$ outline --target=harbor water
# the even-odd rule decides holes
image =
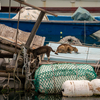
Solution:
[[[0,100],[100,100],[100,96],[85,97],[64,97],[61,95],[48,95],[40,94],[36,94],[33,92],[29,93],[29,92],[24,93],[26,92],[15,92],[17,93],[13,92],[8,93],[10,94],[0,94]]]

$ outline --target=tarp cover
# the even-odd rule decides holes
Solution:
[[[72,16],[73,21],[74,20],[81,21],[87,20],[85,21],[91,21],[95,20],[93,16],[89,13],[90,12],[85,9],[81,7],[79,7]]]
[[[40,11],[32,8],[30,7],[23,7],[20,11],[20,19],[33,20],[37,20],[38,17],[40,13]],[[16,15],[17,16],[15,16],[11,19],[18,19],[19,13],[19,11]],[[48,16],[47,18],[46,13],[43,18],[43,20],[48,20]]]

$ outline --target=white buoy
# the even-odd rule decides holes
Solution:
[[[92,96],[93,94],[93,89],[90,81],[86,80],[69,80],[65,81],[62,85],[62,92],[63,96]]]
[[[91,81],[91,83],[93,87],[93,94],[96,95],[100,95],[100,79],[95,79]]]

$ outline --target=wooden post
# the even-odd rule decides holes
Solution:
[[[25,45],[26,48],[29,48],[32,41],[36,33],[36,31],[37,31],[39,26],[41,22],[43,17],[44,17],[45,13],[46,12],[41,11],[41,12],[34,26],[28,39]]]

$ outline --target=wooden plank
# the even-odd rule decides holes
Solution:
[[[16,29],[12,28],[2,24],[0,24],[0,29],[1,27],[0,32],[0,42],[4,44],[6,44],[10,46],[15,46],[15,34],[16,36],[15,32],[16,34]],[[19,30],[18,39],[17,45],[20,49],[21,45],[21,44],[25,44],[30,34],[30,32],[26,32]],[[31,46],[31,48],[35,46],[36,48],[43,45],[45,40],[44,38],[46,38],[41,36],[35,35],[33,39],[30,48]]]
[[[13,58],[13,54],[8,52],[2,52],[4,53],[0,52],[0,58]]]
[[[9,73],[6,73],[6,71],[1,72],[0,70],[0,77],[8,77],[9,75]],[[25,78],[25,75],[19,74],[19,78]],[[10,77],[14,78],[13,77],[13,73],[10,73]]]
[[[15,41],[13,39],[7,38],[3,36],[0,36],[0,43],[10,45],[15,46]],[[17,47],[21,48],[20,47],[22,43],[22,41],[21,43],[18,39],[17,46]]]
[[[16,66],[12,66],[12,67],[8,65],[7,67],[6,65],[6,72],[10,72],[11,73],[12,72],[13,74],[14,68]],[[15,71],[16,73],[18,69],[18,74],[19,73],[22,73],[22,68],[17,68],[17,70]],[[25,74],[25,71],[24,72]]]
[[[32,49],[32,47],[37,48],[44,45],[45,39],[45,37],[43,37],[35,35],[32,42],[30,46]]]
[[[9,73],[7,72],[12,73],[13,73],[14,69],[15,66],[8,66],[10,65],[6,66],[6,72]],[[17,70],[18,70],[18,73],[20,73],[22,74],[22,68],[17,68],[17,69],[15,72],[17,73]],[[32,68],[34,69],[30,69],[30,73],[31,72],[35,69],[38,69],[36,68]],[[23,70],[23,75],[24,73],[25,75],[25,70]]]
[[[57,15],[53,13],[40,8],[32,5],[20,0],[13,0],[15,1],[25,5],[33,8],[41,11],[55,16],[57,17]]]
[[[47,62],[47,60],[42,60],[40,64],[39,62],[39,66],[41,66],[43,64],[49,64],[62,63],[69,63],[76,64],[74,63],[79,64],[88,64],[94,67],[95,68],[99,67],[100,69],[100,64],[98,65],[95,63],[86,63],[76,62],[78,63],[74,62],[69,62],[65,61],[67,62],[63,61],[51,61]]]

